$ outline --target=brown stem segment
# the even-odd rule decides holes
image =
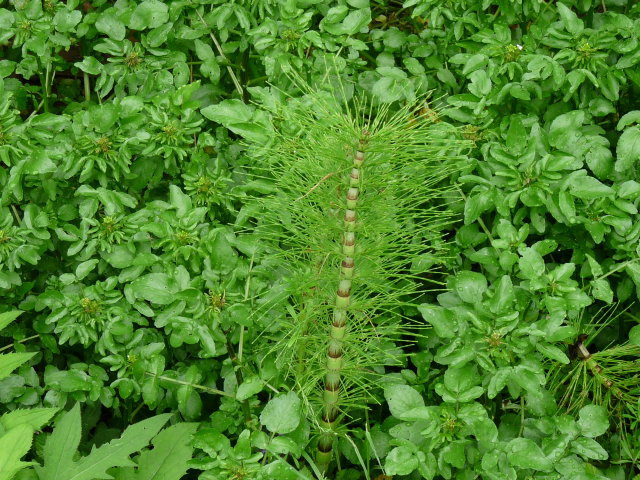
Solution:
[[[621,398],[623,394],[621,390],[615,386],[614,382],[603,374],[603,368],[593,359],[591,354],[581,340],[573,347],[577,350],[577,355],[581,360],[585,362],[592,372],[595,378],[599,380],[600,382],[606,389],[611,390],[616,397]]]
[[[356,212],[360,190],[360,184],[362,173],[361,168],[365,159],[364,149],[367,143],[368,132],[365,131],[353,158],[352,169],[348,179],[348,188],[346,196],[344,219],[344,229],[342,235],[342,259],[337,290],[335,299],[332,323],[330,329],[326,360],[326,371],[324,380],[323,407],[320,425],[324,428],[318,443],[318,450],[316,456],[316,462],[321,472],[326,472],[332,457],[334,433],[339,421],[339,404],[341,396],[341,371],[343,367],[343,347],[351,303],[352,281],[355,270],[356,232]]]

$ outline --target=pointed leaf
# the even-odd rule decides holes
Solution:
[[[81,426],[80,407],[78,402],[72,409],[61,416],[57,422],[53,432],[46,440],[43,453],[44,465],[35,467],[37,473],[40,479],[55,480],[69,480],[67,476],[73,466],[72,458],[78,447],[81,436]]]
[[[29,409],[20,409],[5,413],[0,418],[0,424],[5,430],[9,430],[23,424],[29,425],[35,430],[42,428],[53,416],[59,409],[54,408],[33,408]]]
[[[162,414],[139,422],[128,427],[119,439],[115,439],[108,443],[94,450],[87,456],[78,461],[67,473],[65,478],[47,478],[47,480],[88,480],[109,479],[113,477],[105,472],[110,468],[116,466],[130,466],[134,465],[129,456],[145,447],[173,414]]]
[[[6,312],[0,313],[0,331],[2,330],[14,320],[23,312],[21,311],[8,311],[10,312]]]
[[[180,480],[189,468],[188,461],[192,458],[193,448],[191,440],[197,428],[197,423],[179,423],[164,430],[153,439],[153,450],[147,450],[141,454],[138,462],[139,468],[135,480]]]
[[[7,377],[11,372],[26,362],[34,356],[37,352],[30,352],[28,353],[12,353],[0,355],[0,379]]]
[[[33,462],[23,462],[19,460],[31,449],[32,439],[34,431],[32,427],[26,424],[21,424],[10,430],[0,438],[0,480],[11,480],[20,469],[33,464]]]

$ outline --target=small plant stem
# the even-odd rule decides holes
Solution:
[[[240,365],[239,361],[232,344],[227,338],[226,343],[226,347],[231,361],[233,366],[234,374],[238,387],[243,383],[243,377],[240,371]],[[251,422],[251,414],[249,405],[247,400],[243,400],[241,403],[244,419],[246,424],[249,425]]]
[[[129,424],[133,423],[134,418],[144,405],[144,402],[142,402],[134,409],[129,418]]]
[[[40,337],[40,335],[38,334],[20,340],[14,343],[24,343],[26,342]],[[2,352],[12,347],[14,345],[7,345],[5,346],[0,348],[0,352]]]
[[[89,102],[91,98],[90,80],[89,75],[85,72],[83,72],[83,79],[84,91],[85,101]]]
[[[256,77],[248,80],[246,84],[249,85],[251,85],[263,82],[269,79],[269,77],[267,76],[263,76],[259,77]]]
[[[520,397],[520,420],[521,422],[519,432],[519,437],[522,437],[525,427],[525,408],[524,397]]]
[[[149,372],[145,372],[146,375],[155,377],[161,380],[167,381],[173,383],[192,387],[210,393],[214,394],[228,397],[235,398],[235,396],[220,390],[212,388],[175,379],[163,375],[159,375]]]
[[[487,236],[489,240],[492,244],[493,238],[489,230],[484,222],[481,217],[478,217],[477,221],[480,226]],[[464,201],[466,202],[467,198],[459,187],[456,187]]]
[[[594,280],[598,280],[603,279],[614,273],[623,269],[630,264],[634,263],[640,260],[640,257],[633,259],[625,262],[617,266],[605,274],[601,275]]]
[[[353,163],[347,189],[342,237],[342,262],[339,275],[338,287],[335,299],[332,323],[330,329],[326,360],[326,370],[324,384],[322,416],[320,422],[323,429],[318,442],[316,461],[319,468],[323,473],[327,471],[331,460],[336,427],[339,422],[339,405],[341,398],[341,373],[343,366],[343,343],[345,339],[351,301],[351,293],[352,281],[355,269],[356,223],[356,210],[360,187],[361,171],[365,156],[364,150],[368,142],[368,133],[364,131],[353,159]]]
[[[304,194],[296,199],[295,201],[299,201],[305,198],[309,195],[316,189],[325,181],[327,180],[338,172],[331,172],[318,181],[315,185]]]
[[[247,278],[245,283],[244,294],[244,303],[248,300],[249,296],[251,281],[251,272],[253,267],[254,261],[254,256],[252,256],[249,265]],[[239,338],[238,350],[237,359],[239,364],[242,364],[243,353],[244,343],[244,339],[245,327],[241,326]]]
[[[44,103],[44,99],[42,99],[38,104],[35,109],[35,110],[32,111],[27,119],[27,121],[29,120],[37,114],[40,109],[41,108],[42,108]]]
[[[55,76],[55,72],[51,76],[51,80],[49,78],[51,71],[51,62],[47,62],[43,81],[41,76],[41,81],[43,89],[43,108],[45,113],[49,112],[50,83],[52,83]]]
[[[602,366],[594,359],[584,344],[580,341],[576,345],[578,357],[584,362],[591,372],[593,376],[603,387],[611,392],[618,399],[623,400],[624,394],[615,384],[611,379],[607,377]]]
[[[22,220],[19,215],[16,206],[13,204],[11,204],[11,208],[12,212],[14,215],[17,223],[21,226],[23,226],[23,224]]]
[[[227,65],[227,69],[231,77],[235,87],[238,92],[240,96],[244,98],[244,91],[237,78],[231,66]],[[213,33],[209,29],[209,35],[213,42],[216,48],[219,53],[225,60],[225,61],[229,62],[220,45],[217,39]],[[209,27],[201,14],[196,10],[194,10],[203,24],[206,28],[210,28]]]

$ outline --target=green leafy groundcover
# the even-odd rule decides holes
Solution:
[[[108,1],[0,0],[0,442],[0,480],[356,479],[640,479],[640,133],[640,4],[632,0],[406,0],[178,0]],[[359,213],[355,248],[345,208]]]

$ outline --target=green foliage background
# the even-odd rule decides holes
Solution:
[[[28,362],[0,381],[1,413],[36,407],[70,410],[78,402],[83,412],[81,454],[120,436],[128,425],[163,412],[175,413],[173,419],[199,423],[189,479],[314,479],[312,452],[315,435],[274,353],[274,343],[284,335],[286,304],[265,312],[283,290],[272,239],[253,232],[262,196],[274,193],[274,182],[255,173],[274,134],[297,135],[287,113],[288,96],[306,99],[287,74],[294,71],[314,86],[329,76],[331,85],[348,84],[375,102],[410,102],[425,91],[454,109],[423,111],[425,118],[455,123],[473,145],[461,169],[449,179],[456,188],[447,201],[454,219],[446,230],[446,262],[437,278],[449,288],[416,299],[406,313],[433,327],[422,332],[404,365],[380,371],[379,405],[352,413],[349,435],[339,438],[340,463],[332,477],[347,480],[388,475],[394,478],[517,479],[633,479],[640,460],[640,329],[636,303],[640,294],[640,4],[631,0],[406,0],[292,0],[56,1],[17,0],[0,2],[0,312],[25,312],[2,331],[3,349],[32,354]],[[48,429],[24,459],[46,466],[22,470],[17,478],[46,480]],[[180,478],[184,470],[167,477],[144,475],[125,462],[109,465],[115,478]],[[580,340],[594,356],[589,360],[569,353]]]

